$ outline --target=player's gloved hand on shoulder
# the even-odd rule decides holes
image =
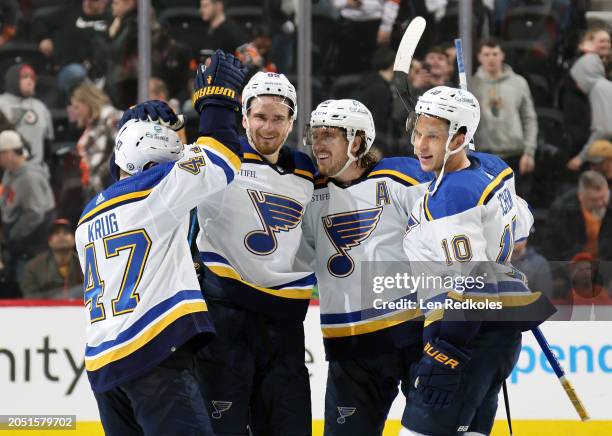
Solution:
[[[211,56],[209,67],[202,64],[198,65],[195,83],[195,91],[192,97],[193,106],[199,114],[206,105],[214,105],[228,107],[236,111],[240,111],[240,94],[244,85],[247,70],[239,60],[230,54],[225,54],[222,50],[218,50]]]
[[[427,406],[437,409],[447,407],[450,403],[459,386],[462,371],[470,359],[470,353],[455,346],[441,339],[436,339],[426,342],[421,360],[416,364],[415,373],[416,373],[415,386],[417,393],[421,395],[423,401]]]
[[[166,103],[160,100],[149,100],[131,107],[125,111],[118,125],[119,129],[128,121],[132,119],[139,119],[145,121],[149,121],[156,122],[173,130],[179,130],[184,127],[185,122],[183,115],[177,115],[171,107]]]

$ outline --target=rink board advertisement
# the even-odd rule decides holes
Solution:
[[[77,422],[98,421],[97,407],[89,386],[83,363],[86,318],[84,309],[80,304],[69,306],[54,302],[52,306],[0,306],[0,415],[76,415]],[[548,322],[541,327],[566,372],[594,421],[610,421],[600,424],[612,430],[612,334],[612,322],[604,321]],[[577,421],[577,415],[531,333],[524,333],[522,353],[513,374],[508,380],[512,416],[514,420],[530,420]],[[320,421],[323,417],[323,404],[327,366],[325,361],[319,322],[319,306],[312,305],[307,316],[305,328],[307,353],[305,359],[311,378],[313,409],[313,418]],[[391,410],[389,420],[400,420],[404,401],[398,397]],[[505,419],[502,397],[497,419]],[[585,434],[596,434],[585,430]]]

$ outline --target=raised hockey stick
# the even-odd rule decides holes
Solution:
[[[412,60],[414,53],[426,26],[426,20],[422,17],[416,16],[409,24],[404,33],[396,54],[393,71],[397,72],[401,72],[408,75],[410,70]],[[412,101],[407,104],[402,97],[400,91],[394,86],[396,92],[409,113],[411,112]]]
[[[547,341],[539,327],[537,327],[531,330],[554,372],[558,378],[569,399],[583,422],[584,422],[590,419],[587,411],[570,382],[567,378],[564,371],[556,357],[553,353]]]
[[[426,26],[426,20],[422,17],[418,16],[411,21],[405,31],[397,51],[394,64],[394,71],[400,71],[409,74],[412,59],[417,46]]]
[[[458,69],[459,79],[460,88],[463,90],[467,90],[467,79],[465,69],[462,45],[461,39],[456,39],[454,40],[456,51],[456,57]]]
[[[463,90],[467,90],[467,79],[465,69],[464,59],[463,54],[462,43],[461,39],[456,39],[454,40],[456,51],[456,57],[460,88]],[[473,137],[468,146],[468,150],[476,150]]]

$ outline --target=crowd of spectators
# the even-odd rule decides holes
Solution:
[[[70,243],[63,233],[77,222],[85,201],[111,183],[107,167],[119,116],[137,100],[137,0],[70,0],[64,1],[0,0],[0,62],[5,81],[0,80],[0,165],[2,169],[2,252],[0,297],[41,295],[67,297],[74,278],[70,256],[61,252]],[[536,229],[529,241],[516,247],[514,259],[531,279],[556,297],[566,295],[576,262],[612,262],[608,186],[612,181],[612,54],[609,28],[604,22],[588,27],[585,15],[591,2],[574,0],[474,0],[474,74],[467,82],[481,103],[481,120],[475,148],[499,155],[515,170],[518,191],[534,208]],[[319,0],[312,3],[313,102],[328,98],[358,98],[372,110],[377,129],[376,146],[379,154],[388,156],[412,154],[404,122],[417,97],[434,85],[457,85],[453,39],[457,36],[458,0]],[[296,2],[287,0],[152,0],[152,78],[149,84],[150,97],[168,101],[177,111],[192,112],[189,98],[194,67],[218,48],[235,53],[252,71],[284,72],[297,86],[296,56],[297,38]],[[392,72],[395,50],[406,26],[416,14],[427,18],[427,29],[419,45],[408,77]],[[23,282],[23,273],[34,269],[56,271],[34,289],[31,280]],[[543,268],[547,260],[566,260],[572,267]],[[194,118],[182,134],[185,141],[194,140]],[[63,291],[46,295],[42,283]],[[288,139],[293,146],[301,143],[295,133]]]

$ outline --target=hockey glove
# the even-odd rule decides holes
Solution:
[[[228,107],[236,111],[240,110],[240,94],[244,85],[245,78],[247,70],[237,58],[230,54],[225,54],[222,50],[217,50],[210,59],[210,63],[208,67],[203,64],[198,65],[195,83],[195,91],[192,97],[194,107],[198,113],[201,113],[205,105],[214,105]]]
[[[172,108],[166,103],[160,100],[150,100],[131,107],[125,111],[117,127],[120,128],[128,121],[132,119],[139,119],[145,121],[149,121],[156,122],[173,130],[177,131],[184,127],[185,124],[183,115],[177,116]]]
[[[417,393],[421,395],[424,404],[435,409],[440,409],[448,406],[452,400],[455,393],[458,389],[462,371],[464,367],[470,359],[470,355],[462,350],[441,339],[426,342],[421,360],[416,365],[415,371],[416,375],[415,386]]]

